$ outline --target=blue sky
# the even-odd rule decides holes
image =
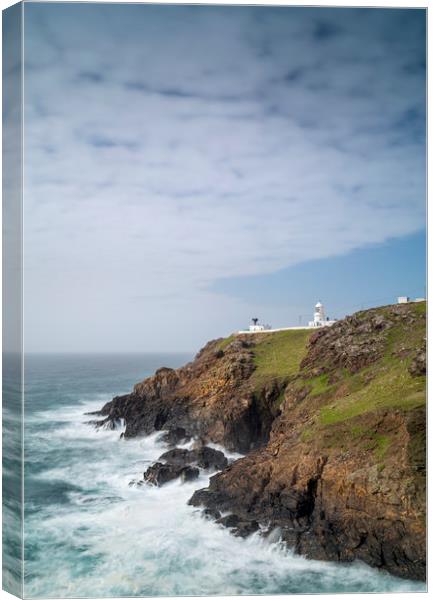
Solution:
[[[277,311],[281,319],[272,326],[282,326],[288,321],[283,314],[291,315],[293,324],[306,324],[311,317],[315,303],[319,300],[324,303],[327,314],[330,318],[340,318],[355,311],[395,302],[398,296],[408,296],[413,299],[425,296],[426,266],[426,236],[425,231],[366,248],[354,250],[341,256],[305,262],[269,275],[221,280],[216,284],[216,291],[236,297],[244,301],[253,298],[261,303],[266,311],[264,317],[271,315]],[[297,320],[292,319],[297,310]]]
[[[25,4],[25,221],[26,349],[34,351],[140,351],[195,350],[207,340],[240,328],[253,315],[276,325],[296,323],[300,314],[307,315],[319,297],[333,314],[343,314],[360,301],[423,293],[424,283],[422,233],[425,229],[425,10],[60,4],[48,3]]]

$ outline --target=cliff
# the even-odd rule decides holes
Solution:
[[[102,408],[102,424],[109,425],[121,417],[126,421],[125,437],[161,430],[170,430],[173,436],[190,436],[217,443],[246,455],[213,476],[207,489],[197,491],[190,500],[191,504],[204,507],[208,513],[243,536],[260,527],[264,535],[278,533],[297,552],[313,558],[346,561],[357,559],[400,576],[416,579],[425,579],[425,432],[426,304],[416,303],[362,311],[319,331],[299,330],[231,337],[210,342],[191,363],[177,370],[161,369],[152,377],[136,385],[132,394],[116,398]]]

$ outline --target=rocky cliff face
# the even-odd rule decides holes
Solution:
[[[177,370],[161,369],[152,377],[135,386],[133,394],[116,398],[102,409],[103,423],[126,419],[126,437],[181,427],[185,433],[247,454],[212,477],[209,488],[197,491],[190,501],[239,534],[256,530],[259,523],[265,535],[277,532],[298,552],[313,558],[347,561],[358,559],[401,576],[417,579],[425,579],[425,302],[363,311],[319,331],[293,331],[241,336],[210,342],[189,365]]]
[[[123,418],[126,423],[125,437],[147,434],[161,430],[170,430],[180,426],[191,436],[199,437],[212,442],[221,444],[228,449],[245,453],[267,442],[273,421],[279,410],[276,402],[283,389],[283,381],[271,381],[269,387],[265,385],[258,389],[252,376],[255,370],[253,350],[256,340],[243,338],[221,339],[210,342],[199,352],[194,361],[177,370],[161,368],[151,377],[135,386],[132,394],[115,398],[103,407],[100,414],[107,416],[101,424],[109,425]]]

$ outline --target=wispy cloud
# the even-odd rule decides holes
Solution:
[[[363,246],[414,232],[424,225],[425,79],[424,12],[413,10],[365,10],[232,7],[181,7],[134,5],[27,4],[26,9],[26,57],[31,67],[26,70],[26,262],[37,308],[56,298],[63,302],[62,316],[105,302],[104,308],[93,313],[99,328],[119,310],[128,311],[127,298],[146,298],[145,311],[160,319],[159,298],[165,297],[174,313],[186,302],[185,324],[189,327],[201,306],[208,319],[216,304],[206,291],[220,278],[268,273],[303,261],[338,255]],[[137,316],[135,299],[128,330]],[[51,227],[50,235],[41,232],[41,225]]]

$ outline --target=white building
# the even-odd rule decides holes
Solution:
[[[258,324],[258,318],[254,318],[252,319],[252,323],[249,327],[249,332],[259,332],[264,331],[267,329],[271,329],[269,328],[271,327]]]
[[[315,306],[314,314],[313,317],[313,321],[309,321],[309,327],[315,328],[318,327],[329,326],[335,323],[335,320],[330,320],[326,317],[324,307],[322,303],[318,302]]]
[[[425,298],[416,298],[413,300],[409,299],[411,298],[407,296],[401,296],[397,298],[397,303],[399,304],[403,304],[413,302],[422,302],[426,300]]]
[[[247,334],[263,332],[263,333],[293,330],[302,330],[330,326],[334,324],[337,320],[330,320],[327,316],[326,318],[324,307],[322,303],[318,302],[315,306],[313,321],[309,322],[308,326],[301,326],[283,327],[274,329],[269,325],[261,325],[258,318],[253,318],[251,324],[247,330],[239,330],[237,334]]]

